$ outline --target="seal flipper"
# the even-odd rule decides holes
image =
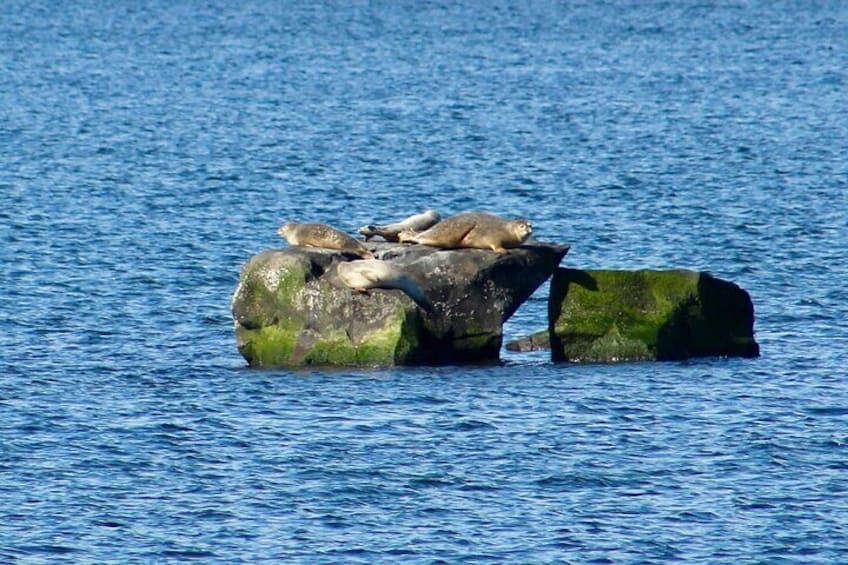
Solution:
[[[374,283],[375,287],[379,287],[381,280],[378,273],[376,271],[367,269],[360,270],[360,275],[365,279],[373,283]]]
[[[431,313],[435,311],[435,307],[431,300],[426,295],[417,283],[408,277],[404,277],[398,281],[397,288],[403,291],[420,307],[427,312]]]
[[[456,245],[464,246],[466,238],[473,232],[476,227],[476,224],[471,224],[469,228],[462,233],[456,240]]]
[[[358,229],[358,233],[364,236],[364,240],[367,242],[377,235],[378,235],[377,230],[377,226],[373,225],[364,225]]]

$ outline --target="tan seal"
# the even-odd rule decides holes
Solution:
[[[390,289],[400,289],[421,307],[428,311],[433,311],[433,304],[414,280],[407,276],[401,268],[387,261],[379,260],[359,260],[339,263],[337,267],[338,276],[342,283],[356,291],[363,292],[373,288]]]
[[[446,249],[467,248],[491,249],[498,253],[504,253],[507,249],[520,246],[532,233],[532,223],[527,219],[508,220],[489,213],[467,212],[448,217],[422,233],[401,232],[399,241],[422,244]]]
[[[410,216],[401,221],[385,225],[369,225],[363,226],[358,230],[361,235],[365,236],[366,242],[375,236],[379,236],[390,242],[398,242],[399,234],[404,231],[413,232],[421,232],[431,227],[440,221],[441,217],[437,211],[431,209],[421,213]]]
[[[338,250],[367,259],[373,259],[374,255],[359,241],[347,234],[326,224],[318,223],[301,223],[289,222],[280,227],[277,233],[288,241],[290,245]]]

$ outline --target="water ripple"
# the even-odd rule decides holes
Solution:
[[[0,277],[0,561],[14,563],[186,562],[269,563],[837,563],[846,544],[845,390],[848,150],[843,88],[847,64],[843,14],[832,5],[785,11],[764,4],[578,3],[481,6],[470,2],[350,5],[247,3],[66,4],[10,1],[0,5]],[[752,294],[763,357],[615,366],[554,366],[543,352],[505,355],[498,366],[319,371],[249,371],[235,349],[229,300],[244,260],[262,249],[285,246],[274,231],[286,219],[325,221],[353,233],[359,225],[433,207],[445,213],[476,209],[532,218],[539,238],[573,245],[565,264],[580,268],[693,268],[735,281]],[[507,340],[547,326],[546,285],[505,326]]]

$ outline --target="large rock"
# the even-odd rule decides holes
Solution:
[[[759,355],[759,348],[753,336],[754,312],[749,294],[733,283],[721,280],[706,273],[686,270],[653,271],[649,270],[634,271],[558,269],[552,278],[549,305],[549,327],[552,355],[554,361],[605,362],[644,360],[673,360],[704,356],[733,356],[754,357]]]
[[[435,306],[431,312],[423,310],[400,289],[372,289],[366,294],[357,293],[339,283],[336,264],[352,259],[337,251],[295,247],[262,251],[244,265],[232,303],[238,349],[252,367],[313,365],[378,366],[496,361],[499,357],[503,323],[554,272],[569,246],[531,242],[501,254],[477,249],[441,250],[426,246],[379,243],[369,245],[379,258],[401,266],[407,276],[416,281]]]

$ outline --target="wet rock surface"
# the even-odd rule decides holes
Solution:
[[[553,361],[608,362],[650,360],[674,360],[705,356],[731,356],[754,357],[759,355],[759,347],[753,337],[754,311],[750,295],[734,283],[714,277],[708,273],[685,270],[639,271],[603,270],[589,271],[561,268],[553,275],[549,303],[549,331]]]
[[[252,367],[317,365],[376,366],[494,362],[499,359],[503,324],[556,269],[570,247],[533,241],[503,253],[474,249],[442,250],[427,246],[390,243],[370,243],[369,247],[379,259],[391,262],[417,283],[434,307],[425,310],[400,289],[373,288],[361,294],[341,283],[336,272],[338,263],[356,259],[337,251],[297,247],[259,252],[244,265],[232,302],[238,349]]]

